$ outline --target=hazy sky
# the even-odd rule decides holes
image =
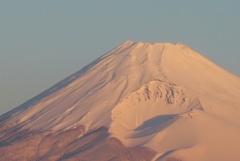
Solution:
[[[240,0],[234,0],[229,1],[223,0],[157,0],[153,1],[139,0],[73,0],[41,0],[37,1],[29,0],[0,0],[0,114],[4,113],[26,101],[66,77],[80,69],[98,57],[104,54],[116,46],[127,40],[149,42],[168,42],[175,43],[180,42],[185,44],[222,67],[240,77],[240,54],[239,50],[240,44]]]

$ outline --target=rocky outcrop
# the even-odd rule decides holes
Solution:
[[[126,148],[117,138],[109,137],[108,129],[104,127],[101,127],[95,130],[90,131],[86,134],[83,126],[80,126],[73,129],[51,133],[52,132],[42,132],[38,133],[34,132],[28,132],[27,137],[23,137],[19,139],[7,140],[0,143],[0,149],[1,161],[19,160],[24,161],[34,160],[41,161],[46,161],[67,160],[71,161],[75,160],[77,161],[81,160],[86,161],[110,161],[119,160],[134,161],[136,160],[149,161],[155,156],[156,152],[150,149],[142,147],[136,147]]]

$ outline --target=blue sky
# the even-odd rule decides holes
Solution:
[[[26,101],[66,77],[80,69],[98,57],[127,40],[149,42],[166,42],[175,43],[180,42],[185,44],[225,69],[240,77],[240,55],[239,51],[240,35],[240,0],[235,0],[228,1],[224,0],[203,0],[199,1],[195,0],[185,0],[181,1],[173,0],[146,1],[140,0],[131,0],[111,1],[103,0],[99,1],[69,0],[50,0],[33,1],[31,0],[14,0],[8,1],[0,0],[0,114],[4,113]]]

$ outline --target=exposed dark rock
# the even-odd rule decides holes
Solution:
[[[81,160],[86,161],[117,161],[121,160],[132,161],[146,161],[150,160],[155,156],[156,152],[150,149],[142,147],[138,147],[126,148],[117,138],[109,137],[108,128],[102,127],[87,133],[85,133],[85,129],[82,125],[78,127],[73,129],[69,129],[64,131],[60,131],[55,133],[45,132],[41,132],[37,133],[28,131],[28,137],[24,137],[16,139],[8,140],[8,142],[1,142],[0,153],[2,161],[16,160],[27,161],[42,161],[49,160],[47,161],[66,160],[77,161]]]

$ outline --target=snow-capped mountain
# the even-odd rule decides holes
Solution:
[[[182,44],[156,43],[135,43],[127,41],[96,60],[84,68],[13,110],[0,117],[0,160],[102,160],[148,160],[171,161],[240,161],[240,79],[217,66],[199,54]]]

